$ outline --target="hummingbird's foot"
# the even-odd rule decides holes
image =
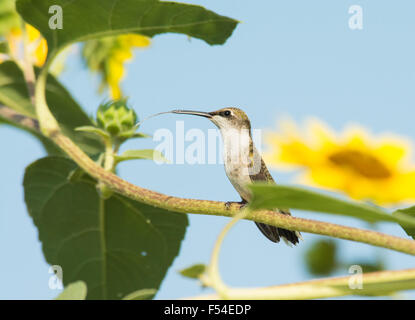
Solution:
[[[225,207],[228,211],[229,210],[232,204],[237,204],[239,205],[239,209],[243,209],[248,203],[247,201],[243,200],[239,202],[231,201],[229,201],[225,203]]]

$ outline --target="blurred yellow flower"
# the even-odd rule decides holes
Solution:
[[[46,59],[48,50],[46,41],[41,35],[39,31],[27,23],[25,26],[28,39],[28,48],[30,57],[32,57],[32,63],[36,66],[41,67],[44,63]],[[22,33],[22,29],[14,27],[10,31],[6,36],[11,56],[16,59],[21,60],[23,55],[21,51],[23,40]]]
[[[296,124],[289,120],[281,122],[281,131],[268,134],[266,140],[270,150],[264,154],[265,160],[272,166],[280,167],[303,168],[305,172],[300,176],[302,182],[312,185],[342,191],[355,199],[371,201],[378,204],[394,204],[404,201],[415,200],[415,165],[410,162],[411,145],[402,138],[383,135],[377,137],[373,137],[361,127],[354,126],[347,128],[340,134],[334,133],[328,126],[317,120],[308,120],[305,130],[301,131]]]
[[[39,31],[30,25],[26,24],[27,36],[28,34],[29,42],[29,49],[33,58],[33,62],[35,66],[41,67],[45,63],[47,55],[48,49],[46,40],[42,37]]]
[[[83,55],[89,68],[92,70],[100,73],[102,77],[101,90],[108,85],[110,90],[110,94],[113,99],[119,99],[122,95],[120,83],[125,74],[125,63],[133,57],[133,49],[139,47],[146,47],[150,45],[150,39],[144,36],[135,34],[127,34],[114,37],[108,37],[96,40],[87,41],[83,49]]]

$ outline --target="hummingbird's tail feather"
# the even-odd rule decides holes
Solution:
[[[280,228],[262,223],[259,223],[255,222],[255,223],[262,233],[264,235],[271,241],[277,243],[280,241],[280,238],[283,238],[287,244],[291,244],[295,245],[300,242],[298,238],[302,236],[296,231],[292,231]]]

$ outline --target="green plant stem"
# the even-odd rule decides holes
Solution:
[[[246,208],[236,215],[223,229],[217,239],[212,253],[212,257],[206,273],[201,276],[202,283],[215,289],[218,294],[209,296],[195,297],[194,299],[256,299],[311,299],[332,297],[350,295],[387,295],[396,291],[414,289],[415,287],[415,269],[407,270],[381,272],[362,274],[355,274],[348,277],[332,278],[316,280],[301,283],[261,288],[232,288],[227,286],[221,279],[219,269],[219,257],[221,246],[226,235],[235,224],[249,214],[249,208]]]
[[[102,197],[100,197],[99,202],[99,220],[100,228],[103,232],[100,233],[100,244],[102,248],[102,293],[103,299],[107,299],[108,296],[107,287],[107,245],[106,241],[105,232],[104,232],[106,228],[105,223],[105,199]]]
[[[35,83],[36,79],[34,70],[29,49],[29,38],[27,34],[25,21],[21,20],[21,24],[23,43],[23,72],[27,87],[30,99],[33,105],[35,105]]]
[[[45,91],[46,93],[46,83],[48,75],[48,71],[53,60],[54,55],[55,54],[51,53],[40,73],[36,82],[35,89],[35,99],[34,97],[36,114],[39,122],[41,132],[46,136],[50,138],[55,134],[60,131],[59,125],[47,105]]]
[[[226,294],[226,299],[285,299],[289,300],[294,299],[313,299],[354,295],[386,295],[396,291],[415,289],[415,269],[406,269],[406,270],[374,272],[361,275],[354,275],[342,277],[322,279],[283,285],[259,288],[232,288],[226,287],[222,288]],[[186,298],[189,299],[218,299],[223,298],[223,295],[217,294],[199,296]],[[362,280],[362,288],[351,289],[350,283],[356,284],[356,281]]]
[[[235,224],[240,220],[246,217],[249,213],[249,209],[245,208],[238,213],[223,229],[217,239],[213,250],[211,260],[208,268],[207,269],[206,275],[202,276],[202,281],[204,281],[204,284],[213,287],[218,293],[221,298],[228,299],[229,297],[229,289],[224,283],[221,279],[219,269],[219,259],[220,249],[222,245],[224,239],[226,235]]]
[[[114,159],[115,159],[114,155],[115,151],[114,151],[112,143],[110,139],[104,139],[105,147],[105,151],[104,168],[105,170],[110,172],[114,172],[114,167],[115,163]]]
[[[114,173],[116,164],[115,159],[115,154],[116,152],[112,142],[112,138],[103,138],[104,146],[105,144],[104,161],[104,170],[108,172]],[[100,195],[102,199],[107,199],[111,197],[113,193],[113,192],[110,187],[109,187],[102,182],[103,181],[98,180],[98,184],[97,185],[100,191]]]

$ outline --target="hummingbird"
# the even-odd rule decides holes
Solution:
[[[223,151],[225,172],[231,183],[239,194],[242,200],[238,203],[245,206],[252,199],[252,195],[248,185],[257,182],[266,182],[271,184],[275,183],[264,162],[261,156],[255,147],[252,138],[250,120],[242,109],[231,107],[211,112],[206,112],[186,110],[173,110],[171,113],[192,115],[204,117],[208,119],[216,125],[220,131],[223,142]],[[291,231],[262,223],[254,222],[260,231],[271,241],[277,243],[282,239],[288,244],[292,244],[296,245],[301,237],[300,233],[296,231]],[[290,215],[289,209],[276,209],[274,210],[282,214]],[[228,207],[231,202],[227,202]]]

